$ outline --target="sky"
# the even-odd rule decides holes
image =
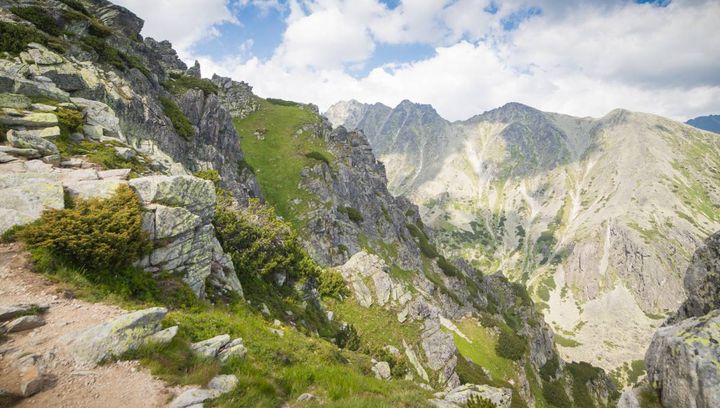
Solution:
[[[275,0],[113,0],[146,20],[142,35],[172,42],[179,55],[189,66],[197,59],[206,78],[214,73],[250,83],[257,95],[317,104],[322,112],[335,102],[352,99],[367,103],[381,102],[392,107],[404,99],[433,105],[448,120],[462,120],[510,102],[520,102],[542,110],[597,118],[616,108],[654,113],[682,121],[700,115],[720,113],[720,0],[707,0]]]

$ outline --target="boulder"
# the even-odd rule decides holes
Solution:
[[[33,149],[39,152],[41,156],[56,155],[60,153],[56,145],[44,139],[29,132],[9,130],[7,136],[8,141],[16,148]]]
[[[37,366],[24,367],[20,372],[20,391],[22,396],[26,398],[31,396],[41,391],[45,385],[45,377],[40,371]]]
[[[454,404],[457,406],[464,406],[471,397],[475,396],[487,399],[494,403],[499,408],[510,408],[512,397],[512,390],[503,388],[497,388],[485,385],[466,384],[450,390],[444,398],[444,401]]]
[[[218,354],[221,348],[230,343],[230,335],[224,334],[206,340],[194,343],[191,345],[191,349],[197,354],[203,357],[210,358],[215,358]]]
[[[714,310],[704,316],[686,319],[673,325],[662,327],[655,333],[645,356],[645,363],[649,382],[653,388],[659,391],[662,406],[670,407],[707,408],[720,406],[720,370],[717,365],[720,360],[720,310]]]
[[[40,158],[41,154],[35,149],[19,148],[8,146],[0,146],[0,152],[9,155],[19,157],[23,157],[29,159],[33,159]]]
[[[240,358],[244,357],[247,352],[247,350],[244,346],[242,338],[238,338],[233,340],[229,343],[223,346],[218,352],[217,357],[221,362],[225,362],[229,359],[235,357]]]
[[[37,137],[45,139],[53,139],[60,136],[60,128],[57,126],[50,127],[32,129],[22,130],[17,130],[15,133],[19,136],[23,136],[28,135],[33,137]]]
[[[189,176],[151,176],[131,180],[129,184],[136,192],[145,204],[161,204],[170,207],[183,207],[205,220],[209,220],[213,215],[216,198],[214,186],[211,181]]]
[[[144,341],[148,344],[167,344],[171,342],[177,334],[179,327],[177,326],[173,326],[166,329],[160,331],[147,337]]]
[[[64,59],[59,55],[40,44],[36,43],[29,43],[27,51],[20,53],[20,57],[26,64],[49,65],[54,65],[63,63]]]
[[[11,321],[6,324],[6,329],[8,333],[11,333],[29,330],[45,325],[44,319],[39,316],[32,315],[28,316],[23,316],[18,318]]]
[[[13,162],[18,160],[17,157],[13,156],[10,155],[4,152],[0,151],[0,164]]]
[[[26,172],[21,174],[11,173],[0,174],[0,234],[13,226],[27,224],[39,218],[45,209],[64,209],[64,195],[62,185],[52,174],[44,173]]]
[[[40,304],[18,304],[14,305],[0,305],[0,322],[11,320],[20,316],[24,315],[28,315],[40,313],[47,311],[50,307],[48,305]]]
[[[49,127],[58,125],[58,120],[56,115],[52,113],[42,112],[28,112],[9,109],[3,109],[0,112],[0,124],[11,126],[37,128]]]
[[[234,375],[218,375],[212,379],[208,384],[208,389],[216,391],[220,393],[220,394],[224,394],[230,392],[237,386],[238,382],[238,378]]]
[[[112,196],[120,185],[126,184],[126,180],[112,179],[105,179],[101,180],[83,180],[64,183],[65,190],[73,197],[79,197],[84,199],[93,198],[108,198]]]
[[[169,408],[183,408],[192,407],[196,405],[202,406],[202,403],[218,396],[217,392],[213,390],[201,389],[192,389],[184,392],[177,397],[169,404]]]
[[[0,93],[0,108],[27,109],[31,104],[31,100],[27,97],[23,95],[8,93]]]
[[[66,335],[62,339],[75,359],[77,363],[91,366],[106,360],[111,357],[120,355],[128,351],[133,350],[147,343],[149,338],[162,330],[161,322],[167,312],[166,308],[155,307],[122,315],[108,322],[90,328],[78,333]]]
[[[120,125],[119,119],[112,108],[101,102],[80,98],[71,98],[72,102],[83,110],[86,126],[96,127],[96,134],[99,128],[99,136],[107,136],[124,140]]]
[[[372,368],[372,372],[374,373],[376,378],[380,379],[387,380],[391,378],[391,372],[390,367],[388,363],[384,361],[381,361],[374,364]]]
[[[114,149],[117,156],[125,160],[130,160],[136,157],[137,155],[136,151],[132,149],[124,147],[115,147]]]
[[[314,400],[317,398],[314,394],[308,393],[302,393],[296,400],[301,402],[304,401],[309,401]]]

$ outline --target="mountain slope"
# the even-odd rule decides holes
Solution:
[[[544,112],[514,103],[454,124],[442,136],[449,143],[433,144],[435,133],[412,127],[386,127],[374,137],[377,141],[392,140],[396,134],[405,134],[418,145],[433,145],[423,157],[381,142],[372,145],[381,161],[416,163],[413,179],[421,183],[408,183],[400,176],[390,180],[391,192],[404,195],[420,206],[423,219],[436,230],[437,241],[448,253],[469,259],[484,272],[502,271],[511,278],[525,283],[557,332],[570,339],[561,352],[570,359],[591,361],[611,370],[633,360],[639,360],[657,324],[656,315],[675,309],[685,297],[681,279],[695,245],[720,225],[718,179],[720,144],[716,136],[657,116],[618,110],[596,120]],[[327,116],[340,125],[349,116],[333,106]],[[373,112],[378,108],[354,104],[354,112]],[[355,115],[352,122],[367,125],[368,121]],[[425,106],[415,106],[417,114],[426,110]],[[446,126],[446,121],[436,121],[433,126]],[[407,104],[395,110],[406,113]],[[436,163],[426,169],[422,163]]]
[[[702,116],[691,119],[686,122],[687,124],[700,129],[716,133],[720,133],[720,115],[709,115],[707,116]]]

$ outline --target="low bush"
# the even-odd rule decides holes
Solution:
[[[186,140],[190,140],[194,135],[195,131],[192,125],[183,112],[175,102],[173,99],[166,97],[160,97],[160,101],[166,116],[170,119],[177,134]]]
[[[89,35],[82,38],[82,42],[83,48],[88,51],[95,51],[98,55],[100,62],[109,64],[121,70],[126,70],[126,65],[123,59],[120,55],[120,51],[110,45],[102,38],[93,35]]]
[[[559,368],[559,361],[557,355],[554,355],[552,359],[547,360],[545,364],[541,368],[539,372],[542,379],[546,381],[552,381],[556,375]]]
[[[337,210],[339,213],[347,215],[350,220],[358,224],[362,223],[364,220],[364,218],[360,212],[360,211],[352,207],[338,207]]]
[[[595,367],[588,363],[584,362],[570,362],[566,367],[568,371],[571,375],[573,380],[572,387],[572,393],[573,401],[576,406],[593,407],[594,403],[589,393],[587,386],[589,382],[601,376],[603,372],[601,368]]]
[[[0,35],[0,52],[7,52],[11,54],[16,55],[23,51],[27,48],[28,44],[33,42],[47,45],[48,41],[44,35],[35,29],[24,25],[4,22],[0,20],[0,31],[3,35]]]
[[[463,406],[465,408],[495,408],[498,406],[490,400],[473,394]]]
[[[517,361],[521,359],[525,353],[527,348],[526,340],[522,337],[508,330],[501,330],[498,341],[495,347],[496,352],[501,356],[508,359]]]
[[[99,21],[93,18],[89,19],[88,33],[92,36],[103,38],[109,37],[112,33],[112,30]]]
[[[322,162],[330,166],[331,161],[329,157],[325,154],[321,152],[317,151],[312,151],[310,152],[305,154],[306,157]]]
[[[47,12],[46,8],[38,6],[25,6],[23,7],[18,6],[9,8],[11,12],[19,17],[32,23],[39,29],[53,36],[59,36],[61,32],[55,19]],[[3,32],[3,36],[8,34]]]
[[[72,109],[63,108],[61,107],[55,112],[58,118],[59,126],[65,129],[70,132],[78,132],[82,131],[84,121],[84,117],[82,112]]]
[[[561,381],[553,381],[551,382],[543,381],[543,390],[542,392],[543,396],[547,402],[555,407],[560,408],[570,408],[573,406],[571,402]]]
[[[174,72],[169,74],[169,79],[163,83],[163,84],[167,90],[176,95],[181,95],[190,89],[198,89],[202,90],[205,96],[212,94],[218,94],[219,90],[218,86],[210,80],[199,78],[181,73],[176,73]]]
[[[427,235],[423,232],[421,228],[414,224],[407,224],[406,226],[411,234],[416,240],[421,251],[426,257],[433,259],[438,257],[439,255],[435,246],[430,243]]]
[[[291,226],[277,217],[273,208],[262,204],[257,200],[251,200],[247,208],[242,210],[236,210],[229,208],[218,208],[214,221],[215,227],[220,241],[225,251],[231,255],[238,275],[258,275],[264,278],[269,278],[275,275],[284,275],[293,280],[297,280],[309,278],[319,278],[322,270],[308,255],[298,240],[296,235]]]
[[[87,10],[82,3],[78,0],[58,0],[63,3],[72,9],[83,14],[88,15],[88,11]]]
[[[129,187],[121,185],[111,198],[101,199],[77,200],[72,208],[57,210],[46,210],[38,220],[28,225],[17,233],[18,238],[27,244],[28,248],[47,250],[55,257],[67,263],[92,273],[118,269],[126,267],[149,251],[150,242],[142,228],[141,204],[139,199]]]
[[[446,258],[440,255],[437,260],[437,264],[444,273],[445,275],[450,276],[459,276],[461,273],[459,269],[454,265],[452,263],[448,262]]]
[[[361,345],[361,341],[356,329],[352,324],[348,324],[338,332],[336,339],[336,343],[338,347],[352,351],[356,351],[360,349]]]
[[[318,290],[321,296],[326,297],[333,297],[338,299],[342,299],[349,294],[349,293],[344,280],[341,274],[334,270],[330,270],[326,269],[321,272],[319,276],[319,283]]]

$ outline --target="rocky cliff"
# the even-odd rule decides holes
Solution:
[[[685,299],[682,278],[692,255],[686,248],[693,248],[720,225],[716,209],[720,202],[716,185],[720,142],[715,135],[657,116],[616,110],[599,119],[574,117],[540,111],[515,102],[460,122],[448,123],[427,106],[403,102],[395,108],[347,102],[334,106],[326,113],[331,122],[365,130],[380,160],[387,165],[391,192],[404,195],[419,206],[424,221],[436,231],[436,242],[449,254],[470,259],[477,268],[487,272],[501,271],[512,279],[525,283],[557,333],[570,340],[560,350],[568,359],[587,360],[611,370],[631,361],[639,360],[662,316],[673,310]]]

